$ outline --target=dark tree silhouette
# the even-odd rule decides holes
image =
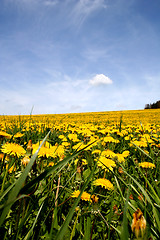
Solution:
[[[155,109],[160,108],[160,100],[155,103],[150,104],[146,104],[144,109]]]

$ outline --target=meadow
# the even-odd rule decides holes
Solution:
[[[82,240],[120,239],[124,240],[131,239],[160,239],[160,113],[160,109],[149,109],[151,110],[121,111],[88,113],[43,115],[5,116],[0,115],[0,239],[28,240],[29,239]]]

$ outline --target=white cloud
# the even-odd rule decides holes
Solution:
[[[74,17],[74,22],[77,24],[82,25],[86,18],[91,14],[97,10],[101,8],[106,8],[106,6],[104,0],[78,0],[74,8],[73,9],[71,19],[72,17],[72,21]]]
[[[10,4],[11,3],[16,5],[16,6],[26,10],[29,9],[27,10],[31,9],[30,10],[38,7],[39,6],[43,5],[51,7],[53,7],[58,4],[58,0],[6,0],[6,2]]]
[[[90,80],[89,82],[90,84],[95,86],[100,85],[106,85],[114,83],[113,82],[111,79],[103,74],[98,74],[91,79]]]

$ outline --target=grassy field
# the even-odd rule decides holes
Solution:
[[[70,114],[11,116],[0,116],[0,169],[1,173],[0,180],[0,239],[19,239],[35,239],[76,240],[81,239],[88,240],[95,239],[99,240],[104,239],[160,239],[160,172],[160,110],[152,110],[123,111]]]

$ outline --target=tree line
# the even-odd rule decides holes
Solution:
[[[155,103],[150,104],[152,103],[149,104],[146,104],[144,109],[155,109],[160,108],[160,100]]]

